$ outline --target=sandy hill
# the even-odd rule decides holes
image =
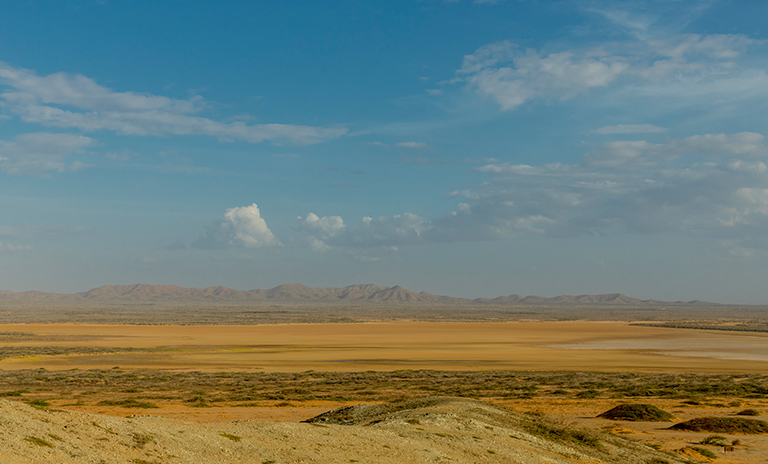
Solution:
[[[485,298],[470,299],[436,295],[425,292],[416,293],[400,286],[384,287],[372,284],[353,285],[345,287],[310,287],[300,284],[287,284],[268,289],[257,289],[242,291],[220,286],[193,288],[168,285],[132,284],[128,285],[106,285],[83,292],[71,294],[47,293],[35,291],[17,292],[0,291],[0,301],[21,301],[143,303],[166,302],[232,303],[291,302],[322,302],[362,304],[369,303],[453,305],[541,305],[548,306],[571,305],[642,306],[678,305],[713,305],[702,301],[686,302],[665,302],[653,300],[641,300],[620,294],[586,295],[549,297],[510,295],[491,299]]]
[[[609,463],[644,464],[651,462],[683,463],[679,458],[614,436],[570,435],[567,430],[535,418],[474,400],[455,398],[430,398],[401,403],[343,408],[317,417],[306,423],[241,421],[217,424],[199,424],[146,416],[123,418],[62,411],[39,411],[24,404],[0,400],[0,462],[21,464],[46,462],[62,464],[101,463],[217,463],[362,463],[506,463],[529,464]]]

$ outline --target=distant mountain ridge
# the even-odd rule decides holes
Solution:
[[[493,298],[483,298],[471,299],[437,295],[422,291],[417,293],[399,286],[383,287],[373,284],[361,284],[342,287],[310,287],[300,284],[285,284],[269,289],[237,290],[221,286],[199,288],[170,285],[134,284],[130,285],[107,285],[74,294],[50,293],[36,291],[16,292],[0,291],[0,301],[16,301],[150,303],[163,302],[212,303],[319,302],[415,304],[477,305],[607,305],[624,306],[701,305],[715,305],[704,301],[674,302],[635,299],[622,294],[580,295],[565,295],[550,297],[512,295]]]

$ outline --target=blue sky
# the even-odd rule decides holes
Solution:
[[[621,292],[635,297],[768,304],[768,124],[768,3],[757,1],[532,1],[516,0],[276,2],[131,1],[9,2],[0,18],[0,289],[77,292],[105,284],[138,282],[192,286],[225,285],[242,290],[298,282],[311,286],[338,286],[369,282],[466,297],[530,294],[545,295]]]

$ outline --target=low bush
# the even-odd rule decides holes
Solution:
[[[658,422],[666,422],[671,421],[675,418],[669,413],[649,404],[624,404],[615,407],[599,415],[597,417],[613,420],[635,421]]]
[[[675,430],[681,430],[701,432],[726,433],[752,435],[768,433],[768,422],[754,419],[730,417],[701,417],[673,425],[668,429]]]

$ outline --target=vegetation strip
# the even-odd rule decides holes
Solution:
[[[523,400],[533,398],[665,398],[680,399],[682,405],[696,406],[706,403],[705,398],[768,398],[768,374],[723,375],[568,372],[536,372],[502,371],[464,372],[423,370],[404,370],[388,372],[321,372],[309,371],[300,373],[226,372],[173,372],[158,370],[125,370],[117,368],[106,370],[88,370],[50,371],[43,369],[0,372],[0,396],[24,401],[41,408],[68,404],[147,409],[170,404],[199,407],[209,407],[221,405],[245,407],[288,405],[308,401],[351,402],[381,402],[436,395],[457,396],[495,400]]]

